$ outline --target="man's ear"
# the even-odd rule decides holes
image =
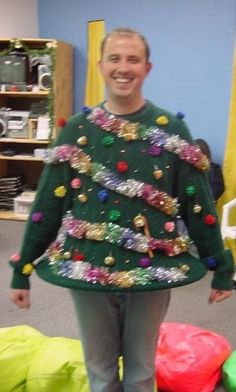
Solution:
[[[97,65],[100,71],[102,72],[102,63],[101,59],[97,61]]]
[[[153,65],[152,64],[151,62],[148,62],[146,66],[146,75],[148,75],[151,70]]]

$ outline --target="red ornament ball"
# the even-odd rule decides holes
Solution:
[[[65,118],[61,118],[58,120],[58,124],[60,127],[64,127],[65,126],[67,121],[66,120]]]
[[[85,259],[85,255],[81,253],[80,253],[77,251],[75,251],[73,255],[73,260],[76,261],[84,261]]]
[[[205,216],[204,219],[205,223],[208,225],[214,225],[216,222],[216,217],[213,215],[209,214]]]
[[[125,173],[127,172],[129,167],[127,162],[125,161],[118,161],[116,165],[117,171],[120,173]]]

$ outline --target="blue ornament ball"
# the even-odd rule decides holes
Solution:
[[[210,257],[206,259],[206,263],[209,270],[215,270],[215,267],[216,269],[218,263],[216,258],[212,257]]]
[[[183,119],[185,116],[185,114],[181,112],[177,112],[176,117],[179,119]]]
[[[82,109],[83,113],[88,114],[92,111],[91,110],[88,106],[84,106]]]
[[[108,191],[105,189],[103,189],[99,191],[98,194],[98,199],[103,203],[107,201],[109,197]]]

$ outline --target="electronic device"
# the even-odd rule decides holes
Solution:
[[[0,137],[5,137],[7,133],[7,129],[8,115],[9,111],[12,109],[3,107],[4,108],[0,108]]]
[[[29,66],[28,55],[21,52],[13,51],[15,52],[11,52],[7,55],[0,56],[0,85],[27,85],[29,80]]]
[[[17,153],[17,151],[11,148],[8,148],[8,149],[1,151],[1,155],[7,156],[11,156],[9,157],[16,155]]]
[[[28,123],[30,111],[16,111],[12,110],[8,112],[7,117],[7,132],[6,134],[8,138],[27,138],[28,136]]]
[[[46,64],[40,64],[38,67],[38,85],[41,91],[42,90],[50,90],[51,86],[52,79],[51,76],[50,67]]]
[[[43,115],[47,114],[48,110],[48,104],[46,99],[38,101],[33,101],[30,106],[30,118],[33,119],[38,119],[38,117]]]

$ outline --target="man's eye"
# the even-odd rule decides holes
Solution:
[[[108,59],[112,62],[117,62],[120,60],[116,57],[111,57]]]
[[[132,58],[128,61],[131,63],[135,64],[139,62],[140,61],[136,58]]]

